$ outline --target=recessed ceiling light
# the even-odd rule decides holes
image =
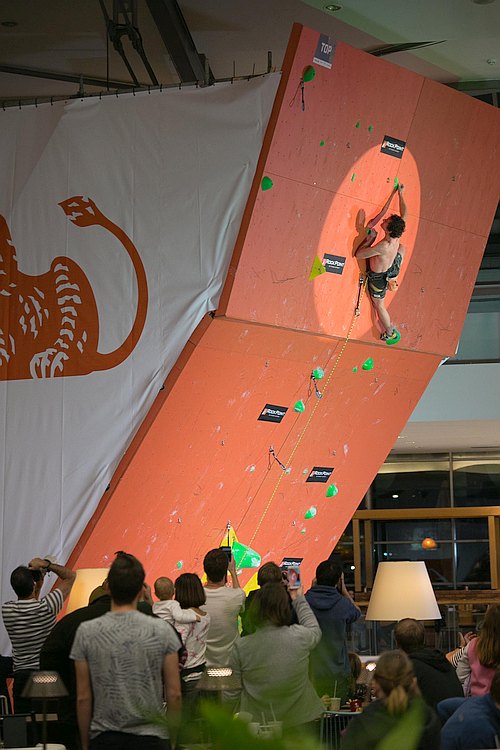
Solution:
[[[496,65],[497,61],[496,59],[492,58],[488,58],[486,61],[488,65]]]
[[[335,4],[328,4],[324,6],[324,10],[331,12],[336,12],[342,10],[343,5]]]
[[[494,0],[472,0],[473,4],[484,5],[490,4],[496,1]]]
[[[0,22],[0,26],[1,25],[8,28],[12,28],[17,26],[18,24],[18,22],[11,20],[8,20]]]

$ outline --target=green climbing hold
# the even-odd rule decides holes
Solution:
[[[372,370],[374,366],[374,363],[372,358],[370,357],[363,363],[362,368],[363,370],[368,371]]]
[[[304,475],[308,474],[309,470],[307,468],[303,470],[302,473]]]
[[[305,405],[303,401],[301,400],[300,400],[296,402],[294,406],[294,411],[299,413],[303,413],[305,410]]]
[[[315,68],[311,65],[308,65],[304,70],[302,78],[304,82],[308,82],[312,80],[315,76],[316,70],[315,72]]]
[[[360,121],[357,121],[355,127],[359,129],[360,127]]]
[[[321,140],[319,145],[322,146],[326,145],[325,144],[325,141],[323,140]]]
[[[177,568],[180,569],[183,567],[183,561],[181,560],[180,559],[177,563]]]
[[[338,493],[338,489],[335,484],[332,484],[328,486],[326,493],[326,497],[333,497],[337,495]]]
[[[382,340],[383,340],[390,346],[391,346],[398,343],[401,339],[401,335],[399,331],[395,328],[394,328],[391,336],[384,336]]]
[[[373,130],[373,126],[370,124],[368,127],[368,131],[371,133]]]
[[[290,474],[292,470],[291,467],[288,467],[287,469],[286,467],[285,474],[289,475]]]
[[[315,517],[317,513],[317,511],[316,507],[312,506],[306,511],[306,512],[304,516],[305,519],[310,519]]]
[[[355,373],[358,371],[358,367],[357,366],[352,368],[352,372]]]
[[[256,468],[255,465],[252,465],[249,470],[250,472],[251,473],[255,472]]]
[[[355,182],[354,181],[356,177],[356,173],[353,173],[351,177],[351,182]]]
[[[315,379],[317,380],[321,380],[324,376],[324,370],[320,367],[318,367],[314,369],[312,374]]]
[[[398,188],[399,184],[398,177],[395,177],[394,180],[394,187],[395,189]]]
[[[239,542],[234,541],[232,547],[232,552],[235,562],[237,568],[245,569],[246,568],[258,568],[261,563],[261,556],[249,547]]]
[[[264,176],[261,183],[261,187],[263,191],[267,191],[273,187],[273,182],[271,178],[267,176]]]
[[[304,534],[306,533],[306,529],[301,529],[301,533]]]

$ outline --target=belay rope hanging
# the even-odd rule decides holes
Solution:
[[[318,398],[315,403],[301,432],[287,460],[284,465],[284,470],[280,472],[277,479],[269,499],[265,507],[249,542],[248,545],[251,546],[257,535],[273,501],[282,479],[287,470],[290,466],[298,447],[307,431],[317,409],[322,401]],[[322,389],[322,395],[324,395],[340,361],[352,334],[356,320],[359,316],[361,303],[364,295],[367,283],[367,276],[361,275],[359,280],[358,295],[356,304],[350,326],[340,351]]]

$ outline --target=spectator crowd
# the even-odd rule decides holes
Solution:
[[[214,549],[205,554],[203,583],[197,573],[183,573],[174,581],[164,575],[154,582],[154,599],[141,562],[131,554],[118,552],[104,583],[92,592],[88,605],[56,620],[73,585],[76,573],[49,558],[36,558],[12,571],[11,584],[17,598],[2,605],[2,617],[12,645],[14,712],[19,713],[32,709],[24,691],[33,673],[40,670],[58,671],[69,694],[58,703],[58,720],[51,728],[51,740],[63,743],[68,750],[167,750],[172,747],[189,747],[200,726],[200,698],[216,694],[221,704],[254,727],[315,736],[319,745],[321,719],[332,700],[361,709],[349,722],[340,743],[343,750],[373,750],[383,738],[395,737],[393,747],[405,750],[403,738],[416,733],[419,750],[476,750],[500,747],[500,605],[489,606],[479,635],[468,634],[461,648],[447,655],[427,646],[424,624],[408,617],[394,626],[395,650],[380,654],[368,689],[357,683],[362,663],[347,647],[347,628],[362,615],[345,585],[341,564],[334,558],[319,563],[312,587],[304,594],[302,586],[292,586],[276,562],[266,562],[257,573],[258,588],[248,594],[241,588],[234,558],[225,548]],[[49,593],[41,595],[45,574],[54,573],[58,580]]]

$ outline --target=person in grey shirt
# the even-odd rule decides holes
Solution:
[[[291,619],[289,597],[282,583],[268,583],[256,592],[252,602],[252,617],[258,626],[256,632],[236,641],[233,647],[229,663],[236,679],[241,679],[241,693],[228,694],[227,698],[234,701],[239,698],[239,710],[251,713],[255,721],[260,722],[263,715],[268,721],[276,719],[283,722],[284,727],[297,727],[313,722],[321,716],[323,706],[309,679],[308,673],[310,652],[321,640],[321,629],[301,589],[289,589],[298,623],[290,625]]]
[[[161,712],[165,692],[167,703],[167,714],[174,730],[181,706],[181,696],[178,659],[179,639],[172,626],[160,619],[149,617],[137,611],[137,603],[142,592],[145,575],[143,566],[134,556],[120,552],[110,568],[107,580],[112,600],[111,611],[96,619],[84,622],[78,627],[70,656],[75,662],[77,685],[77,714],[83,750],[169,750],[171,746],[162,727],[150,723],[149,714]]]

